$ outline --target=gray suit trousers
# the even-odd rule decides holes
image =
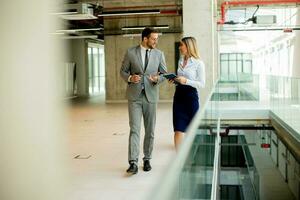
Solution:
[[[154,137],[154,133],[156,120],[156,111],[157,103],[150,103],[147,98],[144,92],[142,92],[137,100],[128,100],[129,119],[130,131],[129,139],[128,158],[129,163],[133,163],[137,164],[139,156],[140,139],[141,120],[143,116],[144,122],[145,133],[143,146],[144,156],[143,160],[150,160],[152,155]]]

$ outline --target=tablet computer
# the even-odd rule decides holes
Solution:
[[[167,73],[162,75],[164,76],[164,77],[168,79],[173,79],[177,77],[176,74],[172,73]]]

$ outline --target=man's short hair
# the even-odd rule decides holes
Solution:
[[[145,37],[149,38],[152,32],[153,33],[158,33],[158,31],[150,27],[148,27],[144,28],[144,30],[142,32],[142,42],[144,38]]]

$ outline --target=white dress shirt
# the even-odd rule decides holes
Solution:
[[[185,76],[183,77],[187,78],[186,85],[192,86],[198,90],[205,87],[205,67],[204,62],[199,59],[196,59],[192,57],[187,60],[187,63],[185,67],[183,67],[184,58],[182,56],[178,63],[178,68],[177,72],[178,76]]]

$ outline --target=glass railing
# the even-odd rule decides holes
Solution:
[[[221,137],[221,151],[220,186],[221,194],[219,199],[229,199],[236,200],[241,199],[250,200],[259,199],[259,184],[256,184],[259,182],[259,178],[257,170],[251,154],[250,152],[250,148],[259,147],[259,145],[255,139],[255,135],[254,131],[250,132],[245,131],[241,130],[230,130],[229,133],[225,134]]]
[[[220,100],[221,101],[258,101],[259,99],[259,76],[257,75],[243,73],[239,73],[238,75],[237,73],[237,80],[235,81],[219,81],[217,85],[219,93],[214,92],[211,98],[212,101]]]
[[[216,143],[218,146],[217,133],[218,121],[216,120],[218,107],[218,101],[211,103],[207,102],[201,107],[205,108],[198,112],[195,116],[187,130],[185,138],[175,159],[168,169],[168,171],[163,180],[154,191],[149,199],[154,200],[168,200],[191,199],[211,199],[211,195],[217,195],[215,190],[216,186],[212,187],[212,184],[216,185],[218,178],[214,176],[214,172],[218,171],[220,170],[214,169],[216,162],[214,159],[216,158],[215,151]],[[212,127],[209,129],[206,127]]]
[[[270,104],[270,109],[272,116],[281,121],[288,130],[293,134],[294,138],[300,142],[300,122],[299,124],[300,118],[300,78],[281,77],[273,76],[267,76],[267,84],[268,82],[267,88],[269,92]]]
[[[257,142],[257,132],[238,131],[226,132],[226,127],[222,127],[222,108],[222,93],[225,83],[218,82],[215,86],[212,93],[203,107],[197,114],[188,128],[185,139],[174,161],[171,163],[165,176],[156,188],[149,199],[154,200],[205,199],[259,199],[259,175],[256,168],[252,153],[261,148],[261,144]],[[270,115],[276,116],[281,119],[293,129],[295,134],[295,138],[300,139],[300,127],[299,123],[300,113],[300,79],[270,76],[263,76],[244,74],[239,77],[244,80],[238,83],[239,91],[243,91],[256,99],[257,103],[265,102],[270,110]],[[236,101],[243,101],[245,100],[237,97]]]
[[[262,75],[246,74],[240,73],[242,74],[238,74],[238,80],[234,82],[219,82],[217,85],[218,89],[218,93],[214,92],[211,98],[211,101],[254,101],[259,103],[269,109],[271,113],[272,117],[276,118],[278,121],[282,121],[284,126],[291,132],[296,140],[300,141],[300,95],[300,78],[287,77],[268,75]]]

